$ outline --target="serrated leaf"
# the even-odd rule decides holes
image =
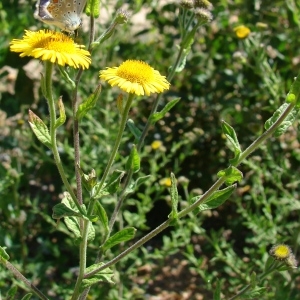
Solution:
[[[80,288],[80,292],[84,291],[87,288],[93,285],[94,284],[101,282],[104,282],[114,284],[114,282],[112,279],[113,275],[113,271],[109,268],[107,268],[86,279],[83,279]],[[86,273],[92,272],[93,271],[99,268],[105,264],[101,262],[102,263],[95,264],[91,266],[86,269]]]
[[[52,218],[57,219],[59,219],[65,217],[77,216],[78,217],[83,217],[79,212],[72,209],[68,207],[63,203],[59,203],[53,207],[53,211]]]
[[[1,247],[0,245],[0,259],[4,261],[5,261],[9,260],[10,256],[6,253],[5,248],[7,247]]]
[[[293,108],[293,110],[289,113],[285,119],[281,124],[276,130],[274,133],[274,137],[278,137],[284,133],[285,133],[288,128],[292,125],[296,118],[299,111],[299,108]],[[287,103],[285,103],[279,107],[274,113],[272,117],[265,122],[265,126],[264,126],[266,130],[270,128],[278,119],[287,108],[290,105]]]
[[[135,235],[136,229],[132,227],[128,227],[128,228],[123,229],[112,236],[107,240],[101,248],[102,248],[103,252],[122,242],[124,242],[132,239]]]
[[[103,266],[104,264],[103,262],[99,262],[99,263],[94,264],[86,268],[85,273],[86,274],[91,272]],[[109,267],[97,273],[108,274],[112,274],[112,271]]]
[[[223,204],[232,194],[235,190],[236,189],[236,185],[232,185],[225,188],[221,190],[219,190],[215,192],[204,202],[199,205],[195,210],[195,214],[198,214],[200,211],[209,210],[216,208]],[[192,204],[201,198],[201,196],[198,196],[193,198],[189,201],[191,205]]]
[[[180,101],[180,98],[176,98],[167,103],[163,109],[159,112],[154,113],[150,118],[150,122],[153,124],[157,122],[159,120],[163,118],[166,114],[168,112]]]
[[[33,294],[31,293],[29,293],[25,295],[21,300],[27,300],[31,299],[31,298]]]
[[[135,122],[131,119],[128,119],[127,124],[128,127],[130,131],[133,135],[135,137],[136,141],[139,141],[142,133],[141,132],[136,126],[134,123]]]
[[[90,95],[84,102],[80,104],[76,113],[76,119],[79,120],[86,116],[86,115],[95,105],[98,99],[101,92],[101,85],[98,85],[96,89],[93,94]]]
[[[101,204],[97,201],[96,202],[96,212],[98,217],[104,228],[106,236],[108,234],[109,230],[109,224],[107,215],[105,210]]]
[[[128,159],[125,167],[126,171],[132,171],[134,173],[138,172],[140,168],[140,158],[137,150],[135,145],[133,145]]]
[[[235,155],[235,158],[238,157],[241,152],[242,152],[240,146],[239,142],[237,138],[236,132],[235,132],[234,128],[224,121],[222,121],[222,130],[228,140],[232,145],[233,147],[233,151]]]
[[[225,177],[225,181],[226,185],[231,185],[236,182],[240,182],[242,180],[243,176],[242,172],[238,170],[238,169],[233,166],[231,166],[227,168],[227,169],[219,171],[217,174],[218,178]]]
[[[221,284],[220,280],[217,279],[216,281],[216,285],[213,295],[213,300],[221,300]]]
[[[172,210],[169,216],[170,219],[177,220],[178,218],[178,195],[177,184],[175,176],[172,172],[171,175],[171,185],[170,192],[171,198]]]
[[[59,118],[56,120],[55,124],[55,128],[57,128],[64,124],[66,120],[66,117],[64,105],[62,100],[62,96],[61,95],[58,101],[59,114]]]
[[[74,233],[76,239],[81,239],[81,236],[79,223],[77,218],[72,216],[73,217],[64,217],[64,221],[67,227],[70,231]]]
[[[48,128],[47,127],[41,119],[30,110],[29,111],[29,118],[28,118],[30,126],[35,135],[38,139],[38,140],[49,148],[51,149],[52,147],[51,139]]]

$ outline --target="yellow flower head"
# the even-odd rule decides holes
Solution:
[[[112,86],[117,86],[127,93],[135,94],[139,96],[142,95],[146,95],[148,96],[152,93],[160,93],[164,91],[169,89],[170,84],[165,77],[161,75],[157,70],[155,70],[146,63],[142,61],[136,60],[127,60],[118,67],[108,68],[105,70],[100,71],[100,78],[108,82]]]
[[[279,245],[274,245],[270,250],[269,254],[275,258],[275,259],[280,260],[286,260],[292,253],[290,247],[284,244],[277,244]]]
[[[171,187],[172,184],[171,179],[172,178],[164,178],[160,180],[159,183],[161,185],[167,187]]]
[[[87,50],[81,49],[85,46],[78,45],[74,43],[73,39],[66,35],[62,33],[49,30],[41,30],[36,32],[25,30],[25,34],[22,40],[15,39],[11,41],[10,46],[10,50],[13,52],[20,52],[21,57],[29,56],[43,60],[47,60],[53,63],[56,63],[62,66],[68,65],[72,67],[77,68],[81,67],[84,69],[88,68],[91,62],[90,54]]]
[[[236,27],[235,26],[234,31],[236,35],[239,39],[243,39],[247,37],[248,37],[248,36],[251,32],[249,28],[243,25],[241,25]]]
[[[158,140],[156,140],[151,143],[151,148],[154,150],[156,150],[162,147],[162,142]]]

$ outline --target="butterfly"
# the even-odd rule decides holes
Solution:
[[[54,25],[67,32],[72,33],[81,25],[81,20],[80,16],[86,4],[87,0],[38,0],[36,6],[36,10],[34,14],[34,17],[45,23],[50,25]]]

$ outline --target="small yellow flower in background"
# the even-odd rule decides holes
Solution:
[[[161,185],[167,187],[171,187],[172,184],[171,179],[172,178],[164,178],[160,180],[159,183]]]
[[[270,250],[269,252],[271,256],[278,260],[286,260],[291,254],[292,253],[290,247],[284,244],[277,244],[279,245],[274,245]]]
[[[239,39],[243,39],[247,37],[248,37],[248,36],[251,32],[249,28],[243,25],[241,25],[236,27],[235,26],[234,31],[236,35]]]
[[[148,96],[152,93],[160,93],[164,91],[169,89],[170,85],[165,76],[160,75],[160,73],[156,70],[155,70],[145,62],[137,60],[127,60],[118,67],[108,68],[105,70],[100,71],[100,78],[108,82],[112,86],[117,86],[125,92],[138,95],[146,95]]]
[[[49,30],[40,30],[36,32],[25,30],[25,34],[21,40],[15,39],[10,42],[10,50],[13,52],[19,52],[21,57],[30,56],[45,61],[47,60],[53,63],[56,63],[62,66],[68,65],[75,68],[80,68],[87,69],[91,62],[90,54],[87,50],[81,49],[84,47],[75,43],[72,38],[62,33]]]
[[[163,143],[161,141],[157,140],[153,141],[151,144],[151,148],[154,150],[156,150],[162,147]]]

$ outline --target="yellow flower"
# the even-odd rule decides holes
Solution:
[[[156,140],[151,143],[151,147],[153,150],[157,150],[158,149],[162,146],[162,142],[158,140]]]
[[[164,178],[160,180],[159,183],[161,185],[167,187],[171,187],[172,184],[171,179],[172,178]]]
[[[277,244],[279,245],[274,245],[270,250],[269,254],[275,258],[275,259],[280,260],[284,260],[288,258],[292,253],[290,247],[284,244]]]
[[[13,52],[20,52],[21,57],[29,56],[43,60],[47,60],[53,63],[56,63],[62,66],[68,65],[72,67],[77,68],[81,67],[84,69],[88,68],[91,62],[90,53],[86,50],[82,49],[83,46],[74,43],[73,39],[66,35],[62,33],[49,30],[41,30],[36,32],[25,30],[25,34],[22,40],[15,39],[11,41],[10,46],[10,50]]]
[[[248,37],[248,36],[251,32],[249,28],[243,25],[241,25],[234,28],[234,29],[236,36],[240,39],[244,39],[244,38]]]
[[[112,86],[116,86],[116,85],[124,91],[128,93],[139,95],[146,95],[148,96],[152,93],[160,93],[164,91],[169,89],[170,84],[165,77],[161,75],[157,70],[155,70],[146,63],[142,61],[136,60],[127,60],[118,67],[108,68],[105,70],[100,71],[100,78],[108,82]]]

